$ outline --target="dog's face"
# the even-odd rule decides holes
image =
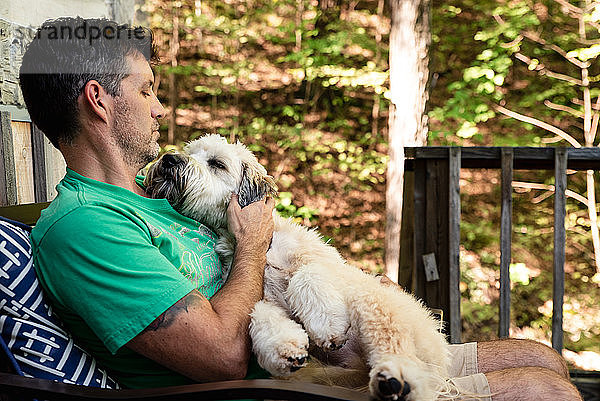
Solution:
[[[230,144],[220,135],[207,135],[189,143],[184,149],[184,153],[167,153],[151,166],[144,182],[147,194],[153,198],[166,198],[174,208],[182,214],[202,222],[214,229],[227,227],[226,212],[232,193],[238,193],[240,206],[243,207],[267,195],[276,195],[276,187],[273,180],[251,152],[242,143]]]

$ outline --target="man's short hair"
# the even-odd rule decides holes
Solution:
[[[66,17],[45,21],[35,34],[24,55],[19,77],[24,100],[32,120],[45,134],[56,148],[60,143],[71,144],[80,130],[80,120],[77,100],[88,81],[95,80],[112,96],[120,95],[121,80],[129,74],[126,56],[139,54],[152,64],[158,61],[156,48],[153,42],[152,32],[149,28],[135,27],[104,19],[89,19]]]

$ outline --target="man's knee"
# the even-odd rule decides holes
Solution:
[[[519,399],[524,400],[552,400],[569,401],[573,400],[578,401],[582,400],[581,396],[575,386],[567,379],[555,371],[550,369],[539,367],[521,367],[523,368],[508,369],[486,373],[492,396],[492,401],[498,401]]]
[[[485,373],[490,371],[521,367],[541,367],[554,371],[565,379],[569,379],[569,372],[564,358],[552,348],[542,343],[536,341],[523,339],[506,339],[494,341],[478,343],[478,363],[480,371]]]
[[[539,358],[539,366],[552,370],[568,380],[570,379],[568,368],[565,360],[556,350],[540,342],[524,339],[522,340],[514,340],[523,342],[523,347],[529,347],[537,358]]]

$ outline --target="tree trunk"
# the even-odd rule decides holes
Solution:
[[[177,99],[176,76],[172,70],[169,74],[169,92],[170,116],[168,130],[168,144],[174,144],[175,138],[176,121]],[[170,46],[171,50],[171,67],[177,67],[178,63],[179,41],[179,21],[178,8],[175,4],[172,9],[173,13],[173,29]]]
[[[304,9],[304,0],[296,0],[297,6],[295,20],[295,37],[296,41],[295,48],[295,52],[300,52],[302,45],[302,30],[303,32],[302,24]]]
[[[426,144],[427,132],[427,117],[425,113],[428,96],[429,63],[428,48],[430,41],[429,18],[429,0],[391,0],[390,65],[390,93],[389,132],[389,155],[387,174],[386,207],[386,243],[385,272],[392,281],[397,281],[398,277],[404,166],[404,146],[422,146]]]
[[[375,92],[374,98],[374,102],[372,110],[372,132],[373,138],[377,136],[379,132],[379,124],[380,94]],[[376,36],[375,34],[376,45],[375,62],[378,67],[380,65],[381,53],[380,46],[382,39],[382,28],[376,26]],[[378,0],[377,15],[380,21],[383,15],[384,4],[384,0]]]

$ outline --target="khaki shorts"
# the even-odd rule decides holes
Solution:
[[[450,344],[451,359],[450,376],[451,380],[463,396],[460,400],[470,400],[468,399],[487,401],[492,401],[490,388],[486,377],[483,373],[479,373],[477,367],[477,342],[471,342],[463,344]],[[469,397],[470,394],[478,397]]]

